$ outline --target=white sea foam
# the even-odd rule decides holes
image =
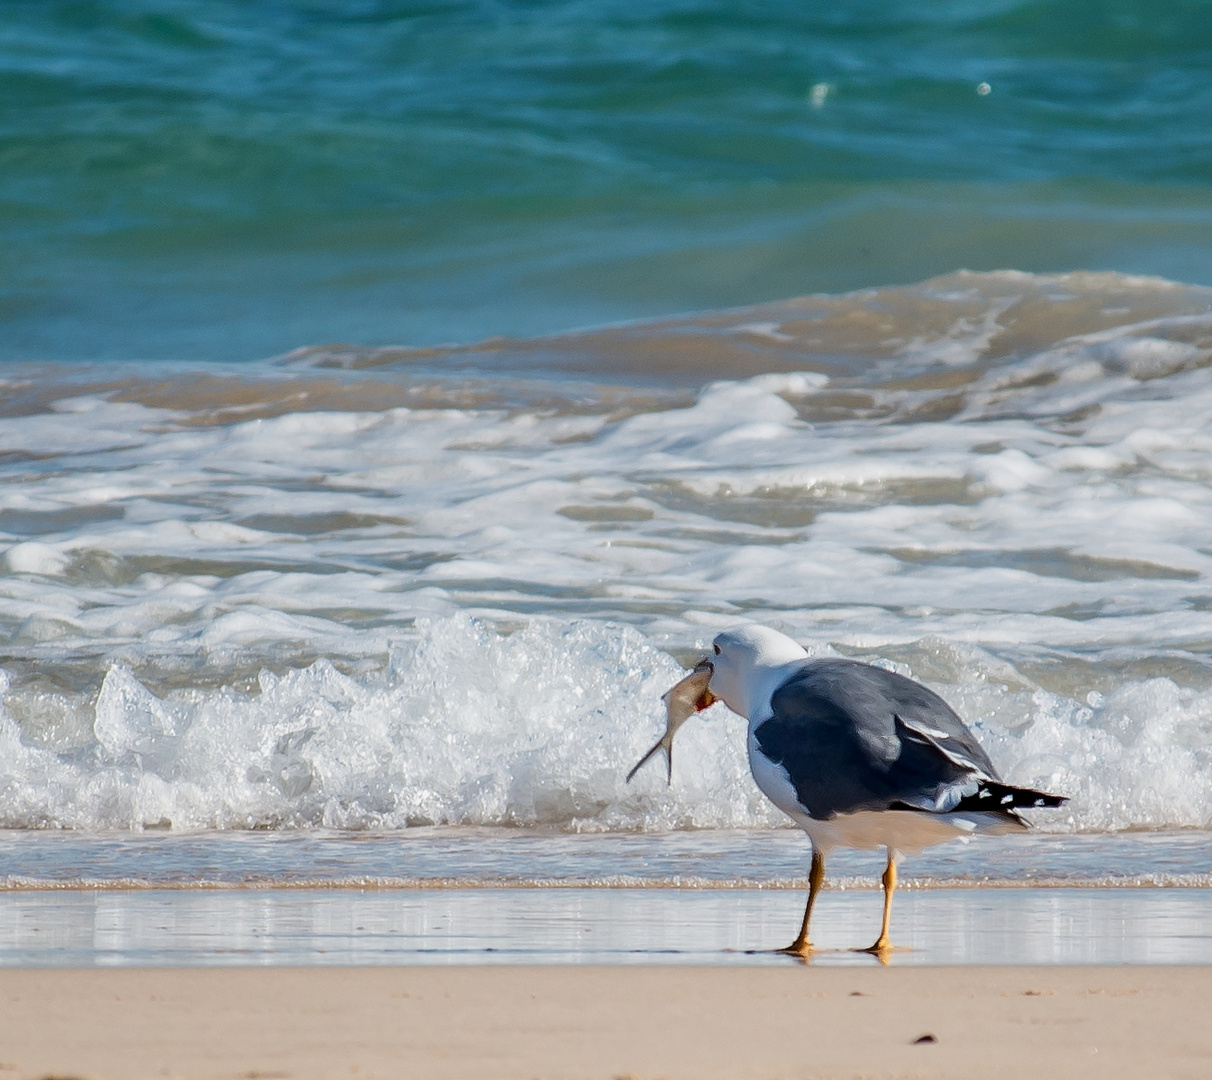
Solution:
[[[531,400],[503,375],[470,405],[454,391],[368,409],[353,374],[327,388],[279,395],[258,413],[256,385],[233,380],[228,406],[133,380],[122,391],[81,389],[78,376],[48,369],[38,388],[49,407],[1,418],[0,615],[8,674],[0,822],[88,827],[333,825],[392,826],[415,822],[550,823],[587,829],[776,824],[747,778],[733,721],[691,725],[679,739],[678,787],[666,792],[656,772],[631,789],[619,778],[658,727],[660,694],[679,671],[666,648],[685,658],[721,627],[754,617],[793,633],[816,651],[872,657],[928,679],[970,716],[1009,777],[1074,795],[1071,828],[1212,824],[1212,666],[1212,320],[1180,286],[1104,276],[962,275],[915,291],[808,300],[677,323],[725,349],[802,350],[805,369],[714,381],[683,402],[636,387]],[[870,338],[871,357],[844,369],[812,358],[838,352],[845,328]],[[632,350],[660,335],[633,328],[592,338]],[[269,387],[311,378],[305,371],[258,370]]]
[[[647,781],[626,786],[624,765],[641,752],[661,714],[660,694],[681,674],[678,664],[632,629],[589,622],[559,623],[540,619],[507,636],[487,629],[464,614],[419,622],[413,637],[393,650],[389,667],[372,677],[350,678],[324,660],[280,676],[263,671],[256,692],[178,690],[161,701],[121,665],[108,670],[96,699],[91,739],[71,755],[24,733],[9,715],[0,720],[4,827],[57,826],[92,828],[231,828],[317,826],[336,828],[400,827],[422,824],[553,824],[577,828],[644,828],[771,823],[775,820],[745,778],[742,725],[735,717],[701,725],[678,742],[678,789]],[[25,701],[27,718],[40,703]]]
[[[578,830],[761,827],[784,824],[750,781],[744,755],[744,723],[720,705],[684,728],[677,741],[673,787],[654,765],[628,786],[623,776],[661,728],[661,694],[682,672],[677,663],[632,628],[589,621],[534,620],[511,634],[497,633],[463,614],[419,621],[411,637],[394,648],[388,668],[371,676],[349,677],[324,660],[279,676],[264,671],[254,691],[180,689],[158,699],[123,665],[108,670],[92,711],[91,735],[66,754],[38,711],[55,708],[45,697],[13,695],[26,722],[0,717],[0,827],[145,828],[394,828],[425,824],[551,825]],[[1212,693],[1181,688],[1167,678],[1131,681],[1084,704],[1031,685],[1020,673],[976,649],[933,644],[933,672],[955,674],[960,683],[933,682],[967,716],[1008,779],[1067,793],[1074,800],[1068,810],[1042,815],[1043,826],[1055,830],[1212,824]]]

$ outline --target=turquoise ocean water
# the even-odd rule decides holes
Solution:
[[[35,360],[248,360],[318,343],[419,344],[545,333],[599,323],[920,280],[959,269],[1112,270],[1212,285],[1212,22],[1205,4],[1183,0],[922,0],[841,0],[835,3],[575,0],[531,3],[374,0],[10,0],[0,18],[0,358]]]

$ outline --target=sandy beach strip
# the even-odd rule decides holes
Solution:
[[[1212,1074],[1212,1026],[1207,1023],[1212,967],[1029,967],[847,968],[807,966],[793,969],[681,967],[246,968],[101,970],[21,969],[0,971],[0,1077],[129,1080],[172,1077],[253,1080],[410,1077],[569,1080],[755,1078],[819,1078],[1202,1077]]]

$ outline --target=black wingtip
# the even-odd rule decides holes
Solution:
[[[1053,808],[1061,807],[1069,801],[1066,797],[1026,788],[1015,787],[992,781],[984,781],[976,792],[963,798],[952,810],[961,811],[1009,812],[1013,810]]]

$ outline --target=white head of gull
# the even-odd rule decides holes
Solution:
[[[939,695],[913,680],[878,667],[844,659],[812,659],[796,641],[771,628],[753,625],[726,630],[714,639],[713,652],[665,696],[669,709],[666,734],[649,755],[663,745],[671,752],[673,734],[687,717],[719,700],[748,720],[748,756],[753,777],[764,794],[803,828],[813,842],[809,894],[799,935],[785,951],[803,957],[812,953],[809,926],[813,905],[824,881],[824,857],[835,847],[887,849],[881,934],[867,950],[884,961],[891,950],[889,923],[899,857],[939,842],[979,832],[1002,832],[1027,828],[1019,810],[1063,805],[1065,798],[1005,784],[971,731]]]
[[[734,712],[751,720],[755,717],[768,718],[771,695],[782,682],[808,658],[807,652],[795,641],[774,629],[758,625],[751,625],[728,630],[717,636],[713,645],[714,655],[705,659],[712,671],[709,687],[714,696],[722,700]]]

